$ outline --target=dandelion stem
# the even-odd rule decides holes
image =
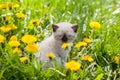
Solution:
[[[85,49],[84,47],[78,54],[75,58],[75,59],[78,58]]]
[[[60,74],[65,77],[66,75],[61,72],[60,71],[55,69],[56,68],[50,68],[50,69],[55,71],[59,73]]]
[[[0,45],[0,50],[3,55],[3,51],[1,43]]]

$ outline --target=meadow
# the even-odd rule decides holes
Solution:
[[[118,0],[0,0],[0,80],[120,80],[120,8],[120,1]],[[59,66],[56,64],[54,68],[48,68],[42,71],[42,66],[45,64],[38,64],[38,60],[34,57],[34,53],[38,51],[40,48],[36,43],[41,41],[52,34],[52,29],[51,25],[54,23],[58,23],[60,22],[64,22],[77,23],[79,27],[78,32],[77,38],[73,43],[72,49],[69,54],[68,61],[63,66]],[[63,47],[67,49],[67,46]],[[51,58],[55,58],[52,55]],[[45,57],[50,57],[49,55]]]

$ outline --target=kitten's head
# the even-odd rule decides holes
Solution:
[[[54,24],[52,25],[53,31],[53,35],[55,39],[56,40],[60,42],[61,43],[68,43],[74,41],[77,35],[78,24],[77,26],[77,24],[73,24],[65,22],[61,22],[63,23]]]

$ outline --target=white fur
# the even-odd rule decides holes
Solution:
[[[40,43],[37,44],[40,46],[40,50],[34,55],[39,58],[39,62],[44,62],[49,61],[49,58],[46,57],[46,53],[47,54],[51,52],[53,52],[55,54],[55,58],[58,62],[59,65],[61,65],[61,60],[64,62],[68,61],[67,60],[68,54],[71,49],[72,44],[72,41],[75,39],[76,35],[76,34],[71,27],[73,25],[70,23],[58,23],[57,25],[60,27],[56,30],[57,31],[53,33],[52,36],[51,36],[48,38],[47,38]],[[68,34],[68,33],[72,35],[73,35],[73,39],[71,40],[68,41],[71,45],[69,46],[67,50],[61,48],[61,47],[63,43],[62,41],[56,39],[55,37],[58,33],[59,34],[62,33]]]

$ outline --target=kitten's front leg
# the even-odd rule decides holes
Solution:
[[[56,60],[59,66],[63,66],[66,61],[60,57],[56,57]]]

